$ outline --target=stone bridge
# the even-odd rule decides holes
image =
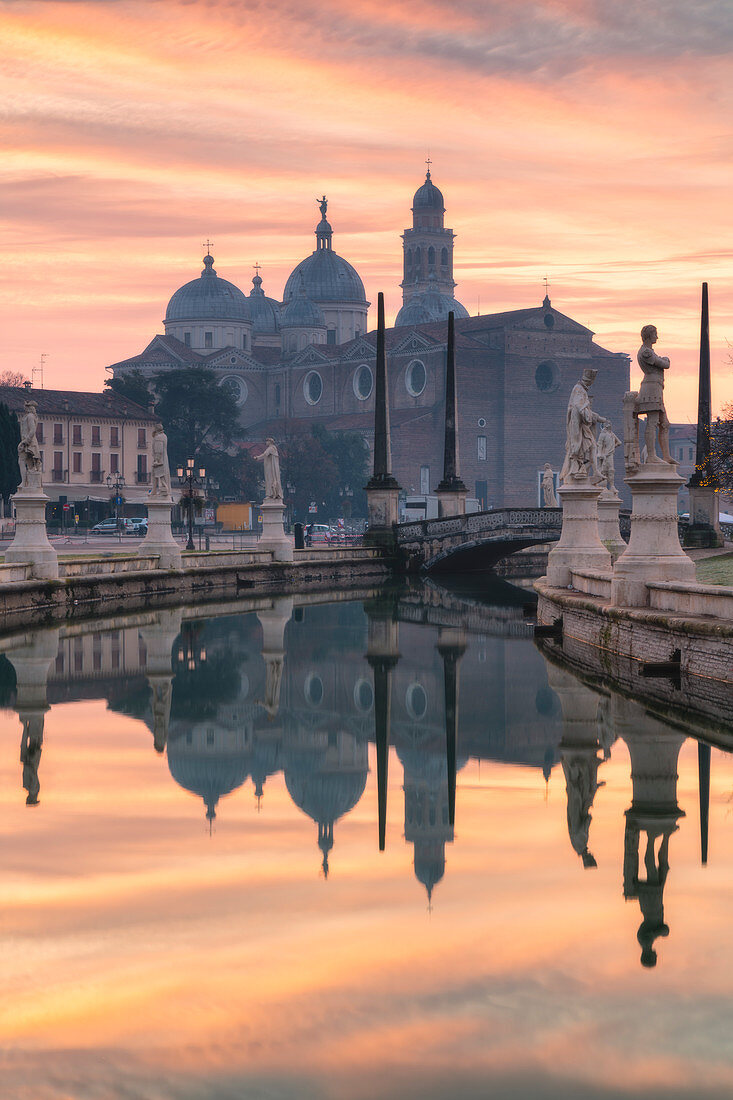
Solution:
[[[488,511],[400,524],[395,527],[398,548],[404,557],[408,572],[457,572],[487,570],[500,560],[524,548],[556,541],[560,538],[562,523],[562,508],[504,508]],[[622,514],[620,518],[621,533],[628,537],[630,526],[629,516]]]

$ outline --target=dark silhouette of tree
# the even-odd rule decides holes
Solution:
[[[19,421],[16,414],[10,412],[6,404],[0,402],[0,491],[6,510],[9,505],[9,498],[17,489],[21,480],[17,454],[17,450],[20,439]]]
[[[7,369],[0,372],[0,386],[21,387],[29,380],[25,374],[20,371]]]
[[[106,380],[104,385],[117,394],[146,408],[153,397],[149,381],[139,369],[135,369]]]
[[[711,461],[714,471],[718,478],[722,491],[729,493],[733,493],[733,404],[724,407],[722,417],[716,419],[711,428]]]

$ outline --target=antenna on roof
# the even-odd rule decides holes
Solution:
[[[32,368],[32,384],[33,388],[44,389],[44,365],[45,361],[48,356],[48,353],[42,353],[40,356],[40,360],[38,365]]]

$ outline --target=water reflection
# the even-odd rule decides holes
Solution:
[[[4,688],[22,723],[21,748],[22,784],[29,807],[42,803],[40,770],[46,713],[55,704],[103,697],[112,710],[144,721],[151,733],[154,752],[164,756],[173,782],[199,800],[211,834],[226,802],[251,780],[258,811],[266,808],[267,781],[280,775],[293,805],[312,821],[322,874],[326,879],[332,867],[339,823],[354,813],[367,792],[371,743],[376,764],[376,847],[384,852],[388,841],[390,765],[398,761],[402,772],[404,840],[412,849],[414,874],[430,902],[446,871],[446,845],[454,845],[460,772],[479,761],[521,765],[541,783],[559,762],[565,782],[567,840],[585,870],[598,868],[593,841],[594,807],[618,738],[626,745],[631,763],[631,803],[624,816],[623,897],[640,908],[638,939],[644,968],[657,964],[658,941],[670,933],[663,907],[670,865],[670,843],[684,814],[677,799],[678,757],[686,735],[678,712],[674,724],[651,712],[648,706],[570,668],[559,652],[534,647],[521,598],[502,607],[430,586],[425,589],[370,593],[358,601],[323,602],[324,596],[255,600],[213,618],[194,608],[142,613],[114,623],[83,623],[6,638],[1,645],[15,673],[14,687],[4,665]],[[701,859],[707,861],[710,748],[699,744]]]

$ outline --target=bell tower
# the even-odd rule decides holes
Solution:
[[[442,193],[432,182],[430,167],[431,162],[428,157],[426,179],[414,194],[412,209],[413,225],[402,234],[403,246],[403,306],[416,294],[434,288],[453,299],[455,284],[453,277],[453,244],[455,235],[452,229],[446,228],[444,224],[445,207]]]

